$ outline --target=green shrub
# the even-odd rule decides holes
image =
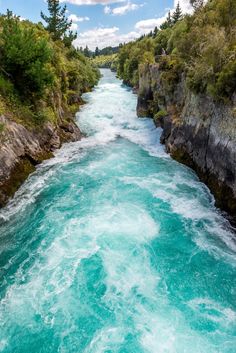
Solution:
[[[2,114],[8,114],[17,121],[31,127],[49,121],[56,123],[58,117],[55,112],[64,110],[65,114],[70,112],[70,104],[76,103],[69,100],[70,95],[78,96],[92,87],[96,84],[99,77],[98,70],[93,67],[88,59],[81,53],[71,46],[67,48],[62,40],[53,41],[51,37],[41,24],[34,24],[29,21],[21,21],[9,11],[6,15],[0,16],[0,109]]]
[[[154,116],[154,121],[156,121],[156,122],[160,120],[161,118],[165,118],[168,114],[165,110],[161,110],[157,112]]]
[[[0,134],[4,131],[5,125],[4,123],[0,123]]]
[[[155,61],[154,43],[153,39],[148,37],[144,37],[144,38],[135,42],[132,42],[125,45],[120,49],[117,61],[117,70],[118,76],[127,82],[134,86],[138,86],[138,76],[139,78],[138,69],[140,64],[145,63],[154,63]]]
[[[11,80],[7,79],[1,75],[0,76],[0,94],[5,97],[9,96],[13,96],[15,92],[14,91],[14,85],[9,81]]]
[[[0,61],[1,66],[7,74],[20,95],[28,98],[39,97],[43,95],[45,88],[53,83],[53,74],[51,70],[50,63],[52,55],[52,51],[45,38],[40,38],[34,28],[25,27],[17,18],[7,16],[3,22],[3,29],[0,35],[0,41],[2,45]]]
[[[149,63],[153,63],[153,52],[161,74],[161,82],[166,93],[171,93],[181,77],[186,77],[188,87],[196,93],[200,93],[209,94],[216,99],[230,100],[235,91],[236,83],[236,53],[236,11],[235,0],[209,0],[205,6],[198,6],[196,11],[191,15],[187,15],[181,20],[174,25],[161,27],[154,38],[149,36],[138,39],[137,41],[123,46],[118,55],[118,75],[122,78],[134,85],[137,85],[137,66],[145,62]]]
[[[236,89],[236,60],[231,62],[230,62],[224,66],[222,70],[218,75],[215,85],[209,86],[208,90],[209,90],[210,95],[211,93],[215,98],[219,98],[224,99],[224,97],[226,97],[231,98]]]

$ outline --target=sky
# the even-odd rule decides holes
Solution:
[[[62,6],[67,5],[67,16],[72,22],[72,30],[78,32],[78,37],[74,43],[78,47],[87,45],[93,51],[97,45],[101,49],[107,46],[115,46],[121,43],[127,42],[135,39],[159,26],[164,20],[169,10],[173,11],[177,4],[178,0],[60,0]],[[40,11],[47,13],[47,0],[0,0],[0,13],[5,13],[8,8],[22,18],[37,22],[41,21],[40,15]],[[191,12],[191,7],[188,0],[179,0],[183,12]]]

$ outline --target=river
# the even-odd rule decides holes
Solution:
[[[0,213],[0,352],[11,353],[200,353],[235,353],[236,315],[236,245],[227,222],[214,206],[214,200],[205,185],[201,183],[193,171],[171,159],[165,152],[159,141],[161,131],[155,127],[151,119],[138,119],[135,112],[137,97],[108,70],[102,70],[103,76],[98,85],[93,91],[84,95],[87,103],[77,116],[78,125],[86,135],[81,141],[64,145],[53,158],[41,164],[18,191],[13,199]]]

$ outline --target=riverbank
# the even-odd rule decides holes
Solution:
[[[163,72],[158,64],[147,65],[147,64],[140,67],[138,99],[137,111],[139,116],[146,116],[152,113],[156,108],[157,113],[154,116],[154,120],[157,126],[161,126],[164,130],[160,140],[165,146],[167,151],[176,160],[187,165],[195,170],[202,181],[209,187],[215,198],[216,202],[216,206],[227,212],[227,216],[234,226],[236,223],[236,132],[235,109],[235,101],[221,102],[216,102],[212,97],[201,94],[195,94],[189,90],[186,84],[186,80],[184,75],[178,83],[172,86],[171,90],[163,84],[161,77]]]
[[[31,173],[35,170],[36,166],[44,160],[52,157],[55,150],[61,147],[62,143],[79,140],[82,134],[72,118],[62,119],[59,120],[57,125],[48,122],[39,127],[32,128],[30,129],[2,115],[0,118],[0,123],[4,128],[0,135],[0,207],[3,207],[29,175]]]
[[[34,23],[16,16],[9,9],[6,15],[0,15],[0,40],[1,44],[0,73],[0,206],[3,206],[40,162],[52,156],[54,151],[60,147],[64,142],[80,140],[81,134],[73,118],[75,114],[83,103],[82,94],[89,91],[97,84],[99,77],[99,72],[83,54],[72,45],[72,33],[68,36],[54,28],[54,32],[48,31],[48,27],[44,28],[42,23]],[[59,8],[59,4],[57,4],[57,13]]]
[[[169,14],[162,25],[141,38],[122,46],[119,52],[117,62],[117,71],[120,78],[134,87],[138,87],[138,103],[137,112],[139,116],[152,116],[157,126],[162,126],[164,130],[161,140],[172,157],[194,169],[214,194],[217,206],[230,215],[231,222],[235,223],[236,219],[236,85],[236,39],[234,30],[236,21],[236,8],[233,0],[213,0],[202,3],[193,1],[194,5],[194,10],[191,15],[183,15],[179,13]]]

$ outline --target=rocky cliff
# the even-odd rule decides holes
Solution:
[[[71,118],[64,119],[60,118],[56,124],[48,122],[39,127],[31,128],[30,129],[14,121],[8,117],[2,115],[0,118],[0,199],[0,207],[4,205],[7,201],[14,193],[31,172],[34,171],[36,165],[49,157],[53,156],[53,151],[61,146],[62,143],[68,141],[75,141],[81,138],[80,130]]]
[[[227,102],[216,102],[210,97],[193,93],[187,88],[184,73],[177,79],[171,85],[162,80],[162,74],[158,64],[149,65],[147,64],[140,67],[139,87],[138,104],[137,110],[139,116],[153,115],[156,124],[163,126],[163,133],[160,141],[165,144],[167,151],[177,160],[193,168],[198,174],[201,180],[206,183],[214,195],[216,200],[216,205],[229,213],[231,217],[232,222],[236,222],[236,93],[232,100]]]

